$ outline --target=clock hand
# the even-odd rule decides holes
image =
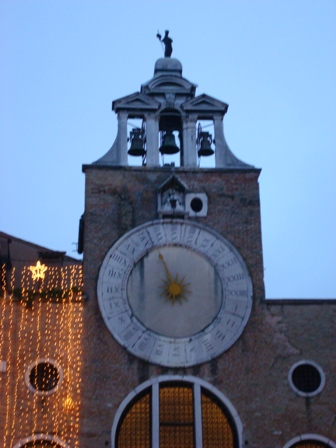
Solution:
[[[182,305],[182,298],[187,300],[185,294],[191,292],[187,288],[189,285],[189,283],[184,283],[184,276],[179,280],[177,273],[174,279],[170,272],[162,254],[159,251],[159,257],[163,264],[169,281],[163,280],[164,284],[163,291],[162,295],[166,295],[166,300],[172,299],[172,304],[174,304],[176,300]]]
[[[159,257],[161,261],[162,261],[167,274],[168,278],[170,282],[174,282],[173,276],[171,274],[164,259],[163,255],[159,252]]]

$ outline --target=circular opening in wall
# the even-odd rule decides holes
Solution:
[[[198,197],[196,197],[191,200],[190,205],[191,209],[196,213],[200,212],[202,210],[203,206],[203,201]]]
[[[47,359],[43,359],[37,361],[30,365],[26,373],[25,377],[26,383],[28,387],[31,391],[36,393],[40,395],[47,395],[55,392],[58,388],[63,378],[62,370],[60,367],[55,361]]]
[[[292,366],[289,373],[289,382],[293,390],[298,394],[302,396],[309,397],[313,396],[319,393],[323,389],[325,381],[325,377],[323,372],[321,368],[316,364],[311,361],[302,361]]]
[[[23,439],[17,443],[15,445],[13,448],[33,448],[37,447],[54,448],[70,448],[68,444],[64,442],[56,436],[40,433],[36,433],[36,434],[28,436]]]

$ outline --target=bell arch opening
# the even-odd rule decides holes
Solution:
[[[179,111],[175,109],[166,108],[160,113],[159,124],[159,149],[161,156],[161,165],[168,165],[183,166],[183,132],[182,117]]]
[[[118,409],[112,429],[112,447],[123,448],[134,446],[141,448],[170,448],[174,446],[181,448],[212,448],[216,446],[224,446],[228,448],[239,448],[242,435],[242,427],[239,417],[230,402],[218,391],[202,380],[192,377],[173,377],[161,377],[148,381],[130,393]]]
[[[214,120],[209,118],[204,118],[198,117],[196,124],[196,144],[198,160],[198,166],[203,168],[204,167],[208,167],[213,168],[216,166],[215,155]]]
[[[147,151],[146,142],[146,120],[145,115],[129,114],[127,120],[127,142],[128,166],[141,166],[146,165],[146,155]]]

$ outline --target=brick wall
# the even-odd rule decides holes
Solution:
[[[111,429],[115,413],[123,399],[139,384],[152,377],[165,374],[194,375],[216,386],[231,401],[243,422],[245,446],[259,448],[280,448],[293,437],[306,433],[316,433],[335,439],[335,356],[333,352],[336,309],[335,303],[293,304],[266,302],[264,295],[260,211],[258,182],[259,170],[193,170],[166,168],[149,169],[143,168],[112,168],[91,165],[83,167],[86,177],[84,266],[85,289],[89,299],[85,306],[83,383],[80,446],[84,448],[109,446]],[[157,218],[157,189],[174,173],[187,187],[189,192],[205,192],[208,197],[208,215],[204,218],[192,218],[217,231],[234,244],[246,262],[253,282],[254,300],[251,316],[241,337],[229,350],[210,362],[186,369],[174,369],[152,365],[132,356],[114,340],[104,323],[97,304],[96,290],[99,268],[109,248],[126,232],[139,225]],[[320,365],[326,374],[326,385],[321,394],[312,398],[300,398],[289,386],[287,377],[290,366],[302,359],[310,359]]]

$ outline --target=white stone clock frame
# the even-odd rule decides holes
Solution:
[[[242,333],[250,314],[252,305],[252,282],[245,263],[236,248],[218,233],[203,225],[185,220],[172,220],[152,221],[136,228],[127,233],[112,246],[106,255],[100,269],[97,289],[99,306],[105,323],[116,340],[132,354],[151,363],[171,367],[187,367],[206,362],[222,353],[232,346]],[[132,310],[128,296],[128,283],[131,272],[140,260],[153,251],[168,247],[182,247],[201,256],[212,266],[220,280],[221,290],[220,307],[205,327],[185,337],[168,336],[160,334],[142,323]],[[175,304],[177,312],[183,312],[183,304]],[[163,303],[164,299],[158,293],[157,300]],[[192,293],[188,301],[192,301]]]

